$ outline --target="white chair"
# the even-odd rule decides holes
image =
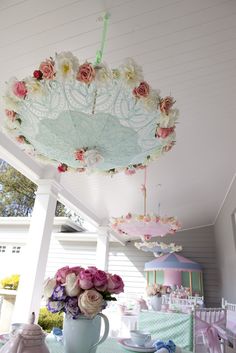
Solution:
[[[225,344],[228,340],[226,330],[226,325],[227,313],[225,308],[199,308],[195,307],[194,312],[194,351],[198,353],[198,352],[221,353],[221,345],[223,348],[223,352],[225,352]]]
[[[231,303],[227,302],[228,301],[223,299],[225,298],[222,298],[222,307],[224,307],[226,309],[227,313],[227,324],[226,322],[227,333],[228,339],[231,344],[234,347],[232,348],[236,348],[236,304]]]

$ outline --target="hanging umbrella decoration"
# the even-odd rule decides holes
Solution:
[[[148,241],[153,237],[160,236],[162,237],[169,233],[170,234],[174,234],[181,226],[179,222],[176,217],[172,217],[162,216],[155,214],[151,214],[147,213],[147,186],[146,188],[147,180],[147,168],[145,168],[144,173],[144,183],[141,187],[144,197],[144,210],[143,214],[132,214],[130,211],[127,215],[116,218],[114,216],[111,222],[111,227],[118,233],[135,239],[139,237],[144,241]]]
[[[105,14],[102,36],[101,47],[97,53],[95,63],[87,62],[82,62],[70,52],[62,52],[42,61],[31,76],[19,80],[14,78],[8,82],[4,99],[6,109],[5,130],[26,152],[42,161],[56,165],[59,172],[73,171],[82,172],[86,171],[93,172],[99,171],[104,173],[113,174],[123,170],[128,174],[134,174],[137,169],[141,169],[150,162],[171,149],[175,143],[175,126],[178,115],[178,110],[173,108],[175,102],[172,96],[163,97],[145,81],[141,67],[131,58],[126,59],[118,68],[110,69],[102,60],[109,18],[109,14]]]
[[[182,251],[182,247],[181,245],[177,245],[174,243],[167,244],[163,242],[157,242],[159,241],[152,242],[145,241],[141,242],[135,242],[134,244],[136,248],[145,252],[152,252],[155,257],[159,257],[163,255],[174,253]]]

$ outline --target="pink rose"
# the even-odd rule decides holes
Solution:
[[[69,273],[73,273],[77,276],[82,270],[85,270],[83,268],[79,266],[74,266],[76,267],[72,267],[69,269]]]
[[[166,114],[167,115],[168,115],[170,110],[175,102],[173,98],[173,97],[168,96],[163,99],[161,99],[160,104],[160,108],[161,112]]]
[[[51,59],[47,59],[41,63],[39,69],[42,72],[44,80],[45,79],[53,79],[55,75],[54,63]]]
[[[128,213],[125,218],[128,220],[132,218],[132,214],[130,213]]]
[[[102,291],[102,292],[106,290],[108,282],[107,275],[104,271],[99,270],[98,269],[94,275],[93,282],[94,286],[98,291]]]
[[[56,276],[55,276],[58,283],[64,284],[66,281],[66,277],[69,273],[70,268],[68,267],[70,266],[66,266],[61,268],[56,272]]]
[[[85,151],[84,149],[79,149],[75,151],[74,154],[75,160],[84,161],[84,157]]]
[[[26,96],[27,92],[27,90],[25,82],[21,81],[17,81],[13,83],[12,90],[15,95],[16,96],[20,98],[24,98]]]
[[[109,274],[108,277],[108,284],[107,291],[112,294],[118,294],[124,291],[124,285],[123,281],[120,276],[116,275],[113,275]]]
[[[57,169],[59,173],[63,173],[67,171],[68,170],[68,166],[66,164],[62,163],[58,165]]]
[[[87,269],[88,270],[82,270],[79,275],[80,281],[79,279],[79,284],[81,288],[85,290],[90,289],[93,287],[93,278],[94,276],[91,271]]]
[[[93,266],[88,266],[88,269],[93,275],[98,271],[97,267]]]
[[[78,305],[80,309],[83,314],[89,317],[93,317],[97,315],[101,310],[102,312],[104,302],[103,298],[101,294],[95,290],[91,289],[92,290],[86,290],[79,296],[78,301]]]
[[[25,137],[22,135],[16,137],[16,141],[21,144],[24,144],[26,141]]]
[[[79,67],[79,70],[77,74],[76,79],[87,84],[90,84],[95,78],[96,73],[94,67],[89,63],[85,63]]]
[[[5,113],[8,118],[13,122],[16,120],[16,112],[15,112],[12,110],[5,109]]]
[[[174,127],[167,128],[157,127],[155,135],[155,137],[163,138],[167,138],[174,130]]]
[[[141,82],[139,86],[133,89],[133,93],[136,98],[143,98],[141,97],[146,98],[149,94],[150,92],[150,88],[147,82],[143,81],[144,82]]]
[[[136,172],[135,168],[129,167],[125,169],[125,174],[128,175],[132,175],[136,173]]]

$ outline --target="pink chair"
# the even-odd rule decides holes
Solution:
[[[194,351],[198,353],[200,352],[217,353],[221,353],[221,344],[223,348],[223,352],[225,352],[225,344],[227,340],[226,327],[226,308],[194,308]]]

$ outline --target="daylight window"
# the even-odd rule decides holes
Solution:
[[[21,247],[22,246],[13,246],[12,249],[12,253],[20,253]]]
[[[1,246],[0,244],[0,253],[5,253],[6,251],[6,246],[1,245],[3,246]]]

